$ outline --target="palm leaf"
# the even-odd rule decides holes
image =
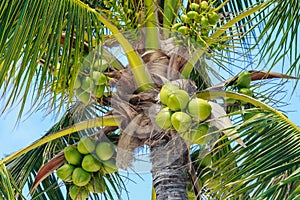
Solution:
[[[198,97],[213,99],[226,96],[242,100],[246,100],[257,107],[243,111],[251,113],[253,117],[245,121],[238,117],[234,120],[235,125],[229,129],[232,133],[238,132],[247,146],[244,148],[236,144],[236,139],[232,140],[228,140],[226,136],[221,137],[217,142],[215,147],[211,153],[213,162],[200,170],[200,179],[204,177],[206,172],[212,173],[212,176],[205,183],[203,188],[210,188],[204,192],[213,198],[221,199],[226,198],[231,198],[239,196],[243,199],[251,198],[252,199],[285,199],[291,194],[296,194],[299,177],[298,169],[300,162],[300,153],[299,155],[300,146],[298,140],[300,133],[300,128],[293,123],[281,113],[269,106],[252,98],[242,95],[229,92],[211,91],[213,92],[206,92],[198,93]],[[232,114],[233,116],[237,114],[241,114],[240,111]]]
[[[299,28],[297,24],[299,23],[299,1],[295,0],[289,1],[278,1],[274,0],[266,1],[246,0],[248,1],[231,1],[223,7],[221,11],[224,13],[232,13],[235,15],[248,9],[256,5],[266,4],[265,8],[257,11],[254,15],[249,16],[235,23],[234,29],[236,29],[238,33],[243,33],[237,38],[241,39],[240,48],[241,46],[244,56],[247,52],[256,56],[258,51],[259,60],[258,64],[262,65],[270,70],[277,64],[282,63],[283,66],[287,61],[290,63],[290,67],[281,69],[285,73],[292,74],[298,77],[299,65],[299,53],[297,49],[297,41]],[[220,4],[226,1],[221,0],[217,3]]]
[[[38,142],[60,131],[70,130],[71,125],[76,123],[76,121],[88,118],[92,115],[94,117],[99,115],[95,111],[95,107],[86,107],[87,112],[85,114],[81,107],[72,109],[72,108],[67,111],[61,120],[50,129],[43,138],[34,143],[38,145],[30,150],[27,148],[16,158],[12,156],[4,162],[8,162],[8,169],[12,176],[12,180],[16,181],[15,189],[20,190],[27,186],[30,188],[35,187],[34,193],[32,195],[32,199],[63,199],[65,195],[63,194],[68,191],[69,185],[64,185],[56,176],[53,172],[54,168],[60,166],[52,166],[51,174],[45,170],[39,174],[43,176],[41,182],[37,186],[35,182],[37,176],[43,165],[52,159],[54,155],[59,155],[66,145],[77,143],[82,135],[89,134],[98,134],[99,132],[94,131],[98,129],[91,129],[85,130],[83,127],[84,132],[79,130],[75,131],[64,136],[56,137],[53,138],[49,141],[40,143]],[[118,174],[109,174],[106,178],[110,180],[108,184],[109,192],[110,193],[105,199],[113,199],[113,197],[118,196],[121,190],[125,187],[121,178]],[[94,195],[95,200],[100,198],[96,195]],[[106,134],[105,130],[103,129],[104,134]],[[91,126],[89,127],[94,127],[95,124]],[[57,164],[60,165],[60,160]],[[0,189],[4,189],[1,186]],[[113,139],[108,135],[109,138]]]
[[[18,101],[22,101],[19,116],[21,116],[29,96],[32,96],[32,104],[40,105],[47,93],[59,89],[59,91],[54,93],[52,99],[52,106],[60,99],[60,108],[65,101],[65,95],[73,97],[73,87],[82,62],[85,54],[90,52],[94,48],[93,40],[97,40],[96,45],[103,39],[103,32],[107,27],[116,38],[123,48],[134,74],[138,86],[147,87],[153,82],[146,71],[140,58],[133,49],[131,45],[114,25],[101,14],[101,10],[96,10],[77,0],[49,1],[42,0],[34,1],[12,1],[6,2],[1,2],[0,6],[3,10],[0,14],[1,27],[0,36],[1,51],[0,64],[0,84],[3,89],[2,97],[5,93],[8,98],[4,110]],[[52,76],[55,71],[57,73],[56,77]],[[71,98],[68,98],[67,102],[71,103]],[[89,41],[85,42],[87,37]]]

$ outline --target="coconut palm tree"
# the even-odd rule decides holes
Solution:
[[[269,0],[261,1],[223,1],[133,0],[94,1],[90,0],[36,0],[0,1],[0,83],[3,95],[6,99],[3,111],[20,103],[19,118],[23,114],[25,105],[29,103],[33,112],[40,108],[57,113],[64,112],[62,119],[40,139],[33,144],[1,160],[0,179],[0,197],[6,199],[25,199],[21,191],[29,185],[33,199],[65,199],[64,191],[71,192],[73,183],[62,183],[54,171],[69,161],[63,151],[66,146],[76,145],[85,134],[99,143],[105,141],[118,147],[112,159],[119,169],[130,169],[137,148],[148,146],[152,165],[153,189],[153,199],[295,199],[299,194],[299,141],[300,129],[280,111],[280,101],[276,98],[284,79],[299,78],[299,55],[297,49],[299,14],[299,4],[298,0],[282,1]],[[173,117],[176,113],[190,117],[193,111],[185,106],[190,105],[191,99],[200,99],[206,102],[212,110],[208,118],[188,120],[182,124],[183,117],[166,127],[160,125],[156,117],[166,105],[172,112],[166,112]],[[106,192],[89,193],[92,199],[106,198],[110,199],[119,198],[120,192],[125,186],[122,177],[115,171],[106,172],[104,162],[98,172],[91,175],[97,179],[105,179]],[[284,74],[269,71],[279,63],[286,63],[285,54],[289,55],[289,66],[284,68]],[[162,88],[169,84],[173,88],[165,104],[162,98]],[[175,100],[170,98],[179,88],[186,92],[188,100],[183,102],[184,96],[175,96]],[[88,187],[84,185],[75,192],[78,200]],[[269,83],[272,78],[280,78],[275,87]],[[235,71],[244,72],[247,68],[252,70],[234,76]],[[180,108],[170,108],[178,102]],[[197,128],[205,126],[205,131]]]

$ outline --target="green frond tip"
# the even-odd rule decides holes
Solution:
[[[179,5],[180,1],[178,0],[165,0],[164,3],[164,14],[163,23],[163,27],[169,29],[172,25],[177,15],[178,9],[179,9]]]
[[[202,98],[207,100],[211,100],[226,97],[233,98],[238,100],[243,101],[250,103],[255,106],[264,109],[268,110],[274,113],[278,116],[285,122],[295,129],[298,132],[300,132],[300,127],[299,127],[288,119],[285,115],[277,110],[266,104],[249,96],[242,94],[232,92],[224,91],[204,91],[202,92],[196,93],[197,97]]]
[[[254,7],[246,11],[235,17],[231,20],[229,21],[219,29],[211,35],[211,41],[212,41],[217,38],[221,36],[226,30],[230,28],[240,21],[241,20],[253,14],[259,10],[264,8],[269,5],[270,1],[267,1]]]
[[[8,199],[15,199],[14,192],[14,190],[12,184],[10,180],[11,180],[11,177],[8,171],[7,170],[6,166],[3,164],[1,164],[0,167],[0,177],[2,188],[6,189],[3,191],[5,195],[7,198]],[[1,192],[0,194],[1,196]]]
[[[45,137],[26,147],[25,148],[18,151],[5,158],[0,161],[0,165],[11,161],[28,152],[42,145],[67,135],[83,130],[91,128],[106,126],[118,126],[118,119],[112,116],[105,116],[103,117],[102,117],[91,119],[75,124],[60,131],[51,135]]]

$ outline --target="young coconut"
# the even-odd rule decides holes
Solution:
[[[187,114],[183,112],[176,112],[172,115],[171,120],[171,122],[173,126],[178,133],[186,132],[190,127],[192,123],[192,121],[191,117]]]
[[[209,134],[207,134],[209,129],[209,127],[207,123],[203,124],[201,124],[190,131],[190,138],[191,136],[192,143],[202,145],[206,145],[209,141],[213,139],[213,137]]]
[[[107,79],[106,75],[105,75],[102,73],[98,71],[93,71],[93,80],[95,81],[95,85],[102,85],[106,84]]]
[[[104,94],[105,89],[105,85],[97,85],[99,86],[95,87],[93,93],[96,98],[101,98]]]
[[[79,168],[75,168],[72,175],[72,180],[75,185],[80,186],[84,186],[88,184],[91,178],[91,174],[83,169],[78,167]]]
[[[95,150],[95,146],[96,146],[94,141],[89,137],[87,136],[83,136],[85,137],[82,137],[78,143],[77,147],[78,151],[82,154],[88,154],[94,151]]]
[[[90,93],[85,91],[80,88],[79,87],[76,91],[76,95],[80,101],[84,103],[86,105],[89,103],[90,99]]]
[[[161,100],[162,104],[167,105],[169,95],[173,92],[171,91],[179,90],[179,88],[171,83],[166,83],[161,89],[159,94],[160,96],[160,102]]]
[[[65,182],[72,182],[72,174],[75,168],[74,166],[66,163],[65,164],[56,170],[57,177],[61,179]]]
[[[199,15],[198,12],[194,11],[190,11],[187,13],[187,17],[191,19],[197,19]]]
[[[179,28],[180,27],[182,26],[182,23],[175,23],[177,24],[173,24],[172,29],[172,30],[176,30],[176,32]]]
[[[172,92],[169,96],[168,100],[167,105],[171,111],[177,111],[184,110],[186,107],[189,101],[189,96],[187,92],[183,90],[179,89]]]
[[[107,160],[109,160],[113,155],[115,151],[114,152],[114,148],[110,143],[106,142],[102,142],[98,144],[96,148],[96,153],[99,158],[104,161]]]
[[[180,136],[184,139],[191,143],[195,144],[204,145],[208,143],[212,138],[211,136],[207,135],[209,127],[207,124],[201,124],[197,126],[196,127],[191,129],[190,131],[182,133]]]
[[[71,186],[71,187],[69,191],[69,194],[72,200],[86,200],[89,194],[89,190],[88,192],[87,189],[83,187],[79,187],[75,185]]]
[[[189,28],[186,26],[182,26],[180,27],[179,27],[177,31],[182,34],[185,35],[187,35],[189,31]]]
[[[75,165],[80,165],[81,163],[82,158],[82,154],[78,151],[76,147],[72,145],[70,145],[64,148],[64,154],[66,159],[70,164]]]
[[[240,88],[238,92],[242,94],[244,94],[251,97],[253,96],[253,92],[248,88]]]
[[[190,5],[190,9],[193,11],[198,11],[200,6],[199,4],[195,3],[191,3]]]
[[[85,155],[82,161],[82,167],[85,171],[90,172],[96,172],[100,170],[101,166],[101,165],[100,161],[95,158],[92,154],[87,154],[89,155]]]
[[[246,72],[241,73],[238,78],[236,82],[237,87],[240,88],[248,88],[250,87],[251,77],[251,73],[250,73],[246,71]]]
[[[248,88],[240,88],[239,91],[239,93],[252,97],[253,96],[253,92]],[[243,101],[240,102],[243,104],[243,105],[248,103],[249,102]]]
[[[166,130],[167,129],[171,128],[172,127],[171,120],[171,115],[172,113],[170,112],[168,107],[166,107],[159,111],[157,115],[156,116],[156,123],[158,126],[159,127]]]
[[[81,85],[81,89],[87,92],[92,91],[94,87],[94,83],[93,79],[89,77],[86,77],[82,80]]]
[[[186,15],[181,15],[180,18],[182,21],[182,22],[187,24],[190,23],[190,18]]]
[[[208,21],[210,25],[214,25],[218,22],[219,18],[218,14],[217,13],[213,11],[214,12],[209,13],[208,16]]]
[[[207,1],[202,1],[200,4],[201,9],[205,10],[209,8],[209,5]]]
[[[77,89],[81,87],[81,82],[78,76],[75,81],[74,88],[75,89]]]
[[[195,98],[191,100],[188,105],[188,111],[191,116],[196,120],[199,121],[203,121],[207,119],[210,116],[212,109],[211,105],[205,100],[200,98]]]
[[[106,161],[103,161],[102,165],[103,164],[102,168],[103,166],[102,170],[104,174],[109,174],[114,173],[118,171],[118,166],[117,168],[115,159],[110,159]]]

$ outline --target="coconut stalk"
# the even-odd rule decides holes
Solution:
[[[145,4],[146,14],[147,17],[145,25],[146,29],[146,49],[149,50],[156,49],[160,49],[160,44],[158,35],[158,23],[157,14],[156,1],[150,0],[145,0]]]

